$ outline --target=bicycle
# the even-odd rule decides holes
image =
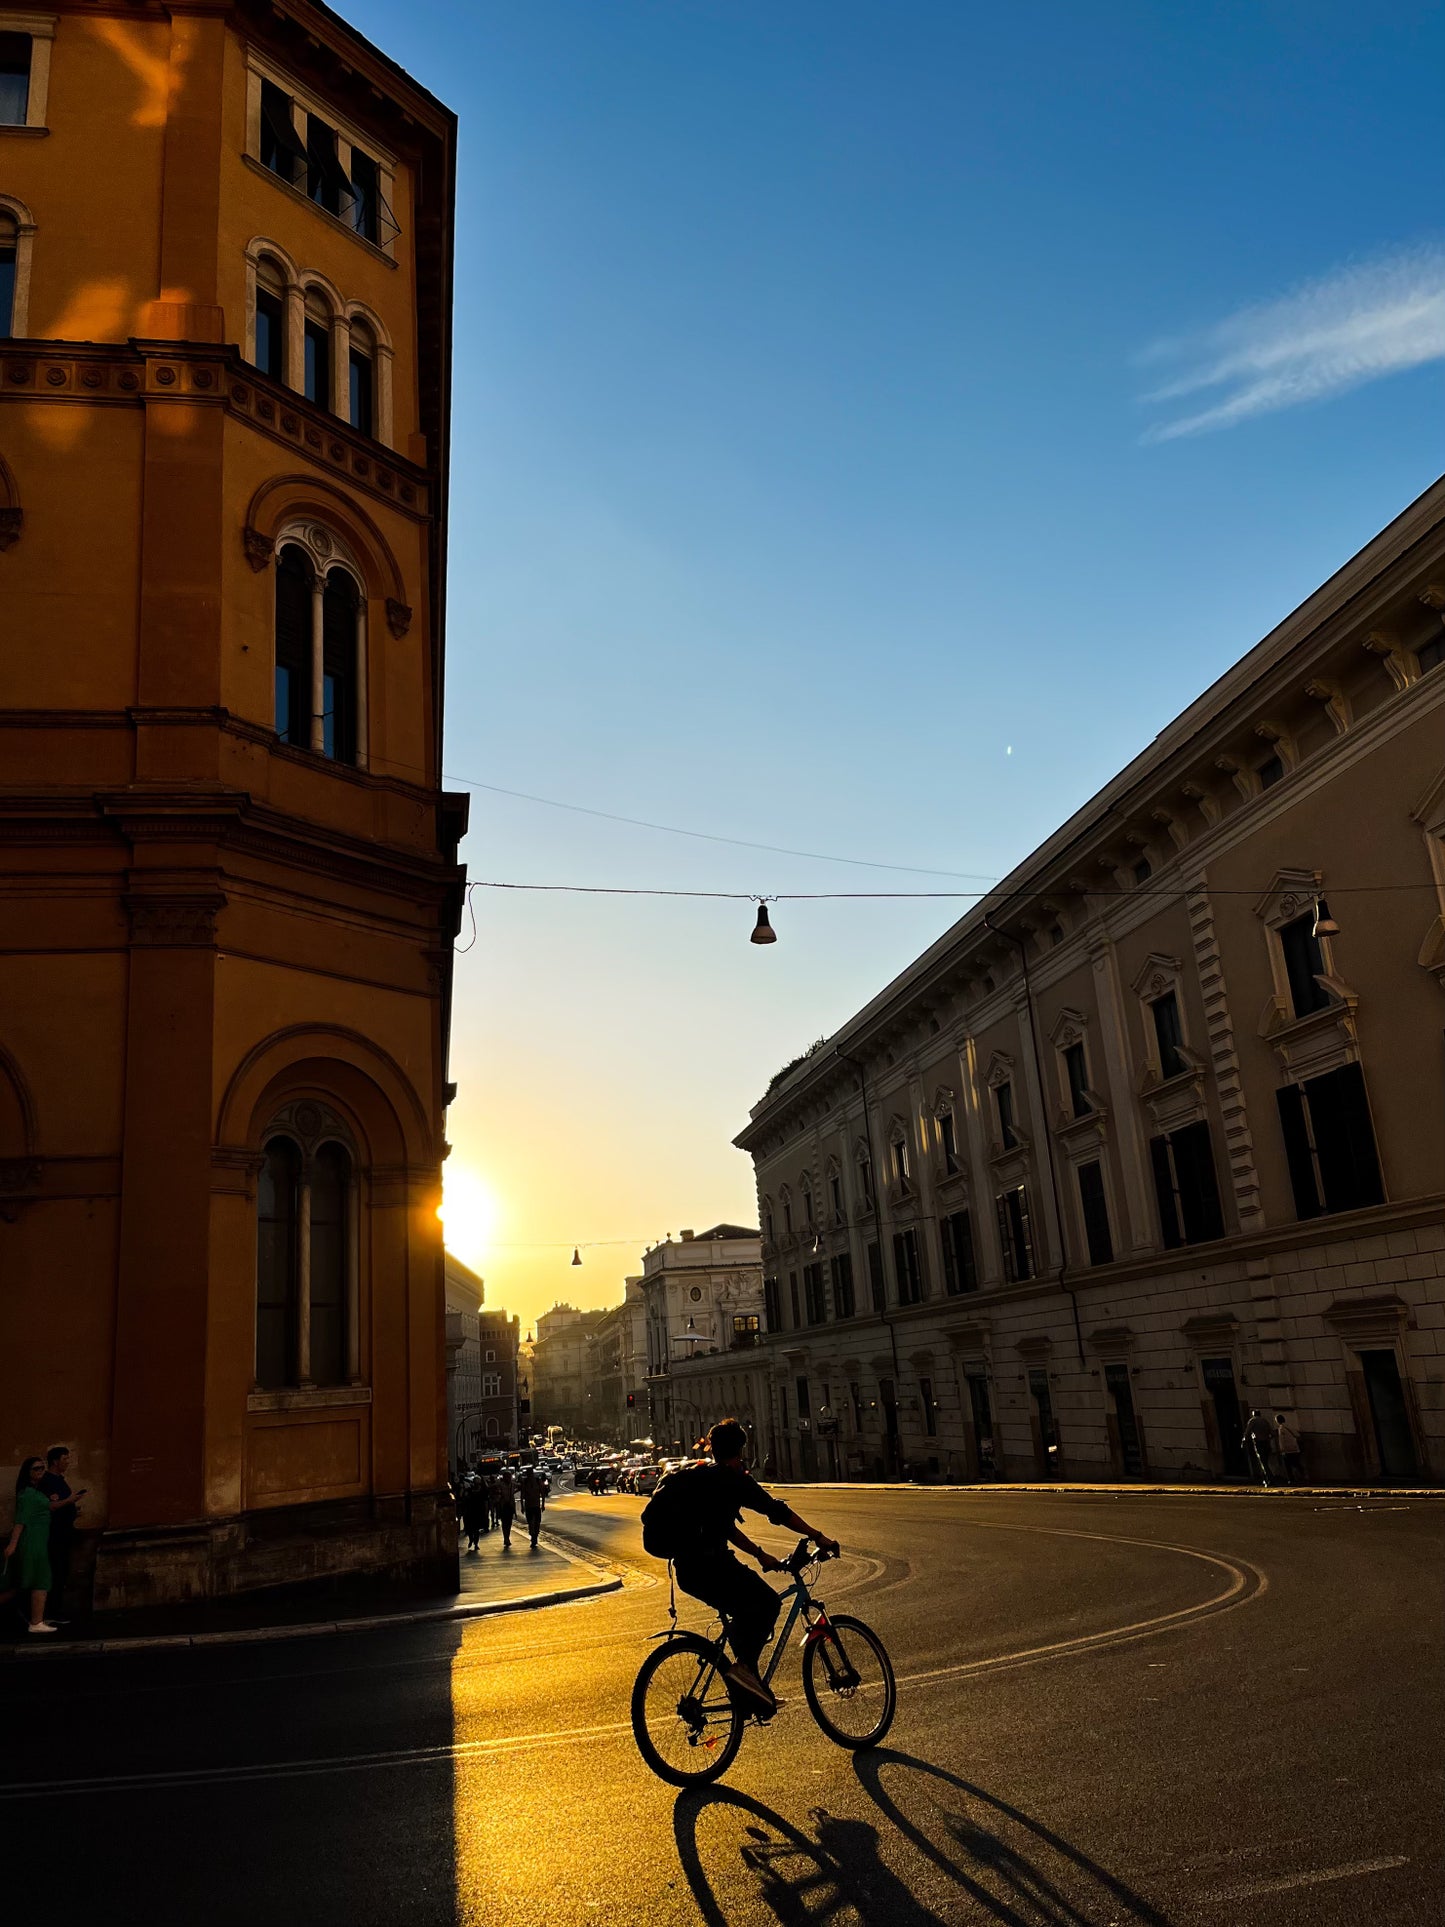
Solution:
[[[634,1736],[645,1763],[661,1778],[680,1787],[701,1785],[720,1778],[736,1757],[748,1720],[767,1726],[771,1716],[751,1714],[733,1701],[725,1685],[727,1618],[721,1615],[721,1631],[716,1640],[675,1628],[656,1636],[662,1643],[642,1664],[632,1691],[631,1716]],[[763,1680],[770,1685],[798,1618],[805,1620],[802,1667],[804,1696],[820,1729],[838,1745],[857,1752],[880,1744],[888,1732],[896,1711],[896,1683],[890,1659],[878,1635],[852,1615],[830,1615],[809,1590],[807,1574],[823,1560],[803,1538],[783,1566],[793,1580],[789,1612],[774,1639]]]

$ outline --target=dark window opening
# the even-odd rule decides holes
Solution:
[[[869,1277],[871,1302],[874,1310],[880,1312],[884,1311],[886,1300],[886,1288],[881,1246],[876,1242],[870,1242],[867,1248],[867,1258]]]
[[[958,1173],[960,1167],[957,1148],[954,1117],[951,1110],[944,1110],[939,1119],[939,1132],[945,1173],[950,1175]]]
[[[1287,1085],[1276,1092],[1297,1214],[1304,1219],[1381,1204],[1385,1199],[1382,1175],[1361,1065],[1352,1063],[1298,1085]]]
[[[1295,1017],[1302,1017],[1328,1006],[1334,1001],[1329,990],[1317,980],[1325,971],[1325,961],[1319,940],[1313,934],[1314,912],[1310,911],[1281,927],[1278,936],[1285,965],[1291,1002]]]
[[[1160,1079],[1167,1080],[1184,1072],[1188,1067],[1182,1053],[1183,1035],[1176,993],[1170,991],[1153,1002],[1151,1007],[1159,1058]]]
[[[893,1235],[894,1266],[899,1305],[919,1304],[923,1295],[921,1260],[916,1229],[910,1228]]]
[[[308,114],[306,121],[307,192],[310,199],[330,213],[340,215],[344,207],[349,209],[352,196],[351,183],[340,163],[336,130],[318,116]]]
[[[255,352],[254,364],[260,372],[279,382],[284,380],[284,298],[269,290],[258,287],[256,295]]]
[[[308,165],[307,146],[295,128],[290,97],[272,82],[263,80],[261,90],[260,158],[262,165],[293,185],[297,185],[306,173]]]
[[[893,1177],[896,1184],[906,1190],[909,1181],[907,1147],[903,1139],[893,1139],[890,1145],[890,1153]]]
[[[1140,857],[1133,866],[1133,876],[1136,884],[1141,885],[1148,881],[1152,874],[1152,865],[1147,857]]]
[[[317,1385],[334,1385],[344,1382],[346,1371],[346,1281],[351,1160],[345,1149],[335,1143],[323,1145],[314,1159],[311,1183],[311,1239],[309,1293],[310,1325],[310,1376]]]
[[[266,1146],[257,1192],[258,1232],[255,1378],[262,1388],[275,1389],[295,1382],[297,1371],[296,1348],[299,1284],[299,1209],[301,1152],[291,1140],[279,1137]]]
[[[1112,1242],[1102,1170],[1099,1161],[1090,1161],[1079,1166],[1078,1180],[1089,1261],[1091,1265],[1109,1264],[1113,1259]]]
[[[978,1279],[970,1210],[963,1210],[944,1217],[940,1225],[940,1235],[944,1288],[947,1295],[957,1295],[977,1289]]]
[[[307,319],[304,329],[304,394],[308,400],[324,408],[330,408],[330,336],[328,327],[320,322]]]
[[[798,1283],[798,1275],[795,1271],[789,1273],[789,1287],[792,1322],[792,1329],[801,1328],[802,1322]]]
[[[1034,1275],[1034,1258],[1026,1187],[1018,1186],[1000,1195],[996,1200],[1006,1280],[1010,1282],[1023,1282]]]
[[[937,1435],[938,1425],[937,1405],[932,1380],[927,1377],[920,1377],[919,1386],[925,1433],[931,1437]]]
[[[282,741],[297,747],[309,747],[312,701],[311,682],[313,573],[304,552],[290,544],[281,550],[276,569],[275,620],[275,728]]]
[[[815,1223],[814,1203],[811,1186],[805,1183],[802,1188],[802,1199],[805,1224],[810,1226]]]
[[[0,338],[9,338],[13,332],[15,287],[17,270],[17,249],[4,224],[0,221]]]
[[[376,244],[379,240],[381,196],[379,168],[372,158],[353,147],[351,157],[352,220],[355,231],[366,240]]]
[[[799,1419],[809,1419],[811,1415],[810,1390],[808,1377],[800,1375],[796,1380],[796,1401],[797,1415]]]
[[[1005,1149],[1015,1147],[1018,1143],[1018,1138],[1011,1083],[1005,1082],[998,1085],[994,1092],[1002,1144]]]
[[[835,1317],[840,1319],[851,1317],[855,1314],[856,1304],[851,1255],[845,1253],[830,1259]]]
[[[1056,923],[1050,927],[1049,934],[1051,946],[1057,947],[1063,943],[1065,934],[1062,926]]]
[[[767,1332],[772,1333],[780,1331],[782,1327],[780,1292],[780,1279],[776,1276],[767,1276],[764,1281],[764,1313]]]
[[[1262,790],[1268,789],[1281,781],[1286,772],[1282,757],[1276,752],[1265,758],[1255,769]]]
[[[1163,1243],[1169,1248],[1217,1239],[1225,1235],[1208,1123],[1202,1120],[1166,1135],[1154,1136],[1149,1143]]]
[[[0,34],[0,124],[22,126],[27,123],[32,47],[32,38],[28,33],[4,32]]]
[[[844,1208],[840,1174],[834,1172],[828,1177],[830,1198],[834,1224],[841,1224],[844,1219]]]
[[[1059,1455],[1058,1436],[1047,1370],[1043,1368],[1029,1368],[1027,1375],[1029,1393],[1034,1405],[1038,1428],[1038,1441],[1041,1449],[1042,1469],[1047,1471],[1056,1466]]]
[[[862,1199],[866,1209],[872,1210],[875,1204],[871,1158],[865,1156],[859,1159],[859,1168]]]
[[[354,347],[349,352],[349,418],[351,426],[367,436],[374,435],[374,367],[371,357]]]
[[[1090,1114],[1094,1107],[1088,1092],[1088,1078],[1084,1047],[1081,1041],[1069,1046],[1063,1053],[1071,1101],[1072,1115],[1077,1118]]]
[[[826,1296],[824,1282],[824,1269],[822,1264],[815,1262],[805,1266],[803,1272],[806,1324],[816,1325],[826,1321]]]
[[[354,765],[357,759],[357,637],[359,597],[354,579],[344,569],[333,569],[327,577],[323,600],[323,754],[337,761]]]

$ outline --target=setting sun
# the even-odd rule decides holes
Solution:
[[[448,1167],[444,1175],[443,1200],[437,1211],[444,1227],[446,1248],[464,1262],[476,1267],[482,1262],[496,1232],[500,1216],[499,1202],[489,1185],[475,1171],[464,1166]]]

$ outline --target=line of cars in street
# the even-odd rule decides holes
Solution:
[[[587,1461],[579,1459],[576,1465],[577,1490],[587,1489],[596,1494],[616,1492],[646,1497],[651,1494],[665,1475],[699,1461],[689,1457],[655,1460],[651,1457],[612,1453]]]

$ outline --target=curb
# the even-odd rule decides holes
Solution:
[[[1087,1496],[1166,1496],[1189,1498],[1279,1499],[1283,1498],[1411,1500],[1445,1500],[1445,1488],[1269,1486],[1241,1483],[1232,1485],[1063,1482],[986,1482],[962,1484],[872,1481],[784,1481],[773,1477],[762,1481],[768,1486],[790,1490],[866,1492],[962,1493],[974,1496],[1040,1494]]]
[[[259,1643],[472,1619],[581,1601],[621,1590],[624,1581],[618,1576],[590,1583],[501,1601],[379,1614],[333,1621],[285,1624],[197,1634],[159,1634],[55,1644],[45,1643],[38,1649],[19,1644],[5,1656],[14,1662],[63,1655],[101,1655],[125,1652],[160,1651]]]

